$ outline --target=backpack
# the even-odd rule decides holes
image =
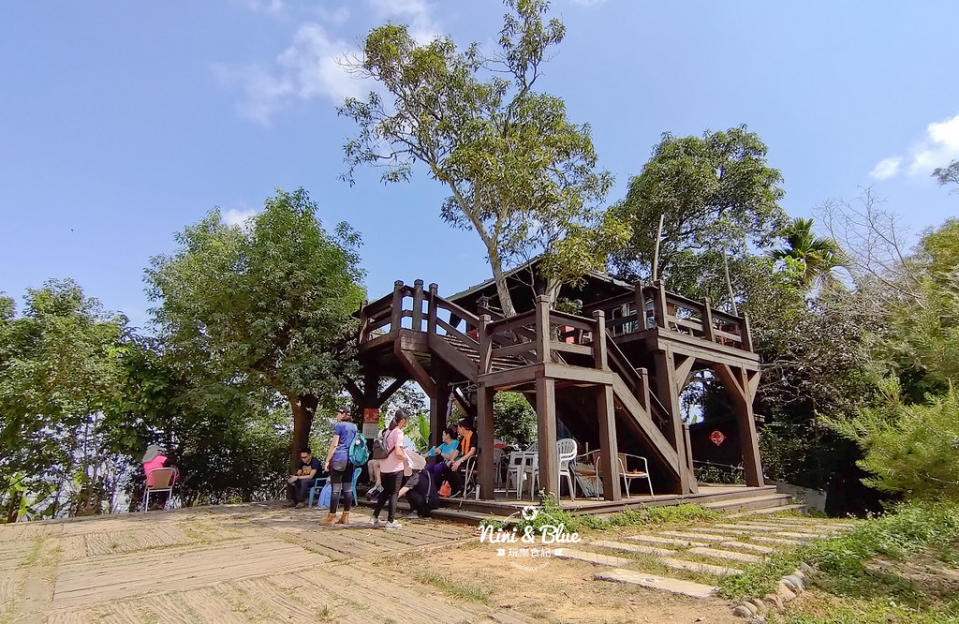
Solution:
[[[361,432],[357,431],[353,442],[350,446],[348,454],[350,463],[354,466],[358,467],[363,465],[369,460],[369,452],[365,438]]]
[[[378,436],[374,440],[372,446],[372,457],[377,460],[386,458],[389,454],[389,450],[385,447],[385,435],[388,431],[388,429],[383,429]]]

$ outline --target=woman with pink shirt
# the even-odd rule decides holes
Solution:
[[[407,414],[401,410],[397,410],[389,426],[389,430],[385,438],[384,443],[388,453],[380,462],[380,467],[383,490],[379,495],[371,519],[371,525],[380,526],[379,514],[384,504],[389,503],[387,529],[396,529],[401,526],[395,520],[395,514],[398,496],[405,469],[409,461],[405,453],[403,442],[403,429],[409,420]]]

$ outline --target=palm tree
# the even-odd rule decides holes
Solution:
[[[831,269],[844,265],[844,252],[833,238],[815,236],[812,230],[814,219],[795,218],[791,224],[782,231],[780,235],[787,244],[787,249],[771,251],[771,256],[778,260],[792,259],[802,264],[802,270],[798,277],[799,284],[807,289],[812,289],[821,282],[832,279]]]

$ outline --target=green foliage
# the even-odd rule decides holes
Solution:
[[[772,243],[775,233],[784,225],[785,214],[778,203],[783,194],[781,173],[766,164],[767,148],[758,135],[741,126],[724,131],[704,133],[703,137],[677,137],[666,132],[640,174],[631,179],[627,197],[609,209],[615,218],[628,224],[633,232],[628,244],[614,254],[613,265],[620,275],[631,278],[650,276],[660,217],[664,217],[663,237],[660,247],[659,274],[671,288],[690,296],[723,292],[723,255],[727,253],[736,259],[748,256],[751,248],[766,248]]]
[[[886,401],[879,407],[862,409],[858,418],[829,421],[840,433],[858,442],[865,452],[865,457],[857,463],[871,475],[864,483],[882,491],[898,494],[911,499],[959,501],[959,464],[956,460],[956,454],[959,449],[959,389],[951,386],[943,396],[929,396],[926,404],[904,404],[898,392],[898,384],[891,380],[887,386]]]
[[[381,166],[383,183],[410,179],[417,162],[451,193],[441,208],[442,219],[454,227],[475,230],[486,248],[503,311],[509,316],[515,313],[502,271],[507,263],[543,252],[548,258],[569,257],[569,262],[548,262],[554,279],[575,279],[585,271],[605,265],[604,246],[616,240],[619,231],[614,223],[605,223],[593,206],[603,199],[612,180],[608,172],[596,172],[596,157],[588,126],[568,122],[563,99],[533,90],[549,50],[562,41],[566,29],[558,19],[545,20],[549,4],[544,0],[506,0],[508,9],[499,38],[500,55],[484,59],[476,42],[462,49],[446,37],[423,44],[416,42],[405,26],[391,24],[372,29],[366,37],[362,64],[354,69],[381,85],[389,97],[387,102],[375,91],[365,100],[348,98],[338,112],[356,122],[360,133],[343,147],[349,170],[344,177],[352,183],[355,170],[362,165]]]
[[[959,185],[959,160],[955,160],[945,167],[936,168],[931,175],[935,178],[940,185],[954,184]]]
[[[843,253],[836,241],[830,238],[818,237],[812,232],[813,219],[796,218],[780,234],[786,244],[786,248],[772,251],[770,256],[785,263],[786,269],[801,288],[808,289],[817,285],[823,280],[830,279],[832,275],[831,270],[843,264]]]
[[[351,317],[365,296],[357,251],[358,237],[344,222],[339,225],[334,236],[327,233],[316,218],[317,207],[302,188],[290,193],[281,191],[266,201],[264,210],[241,227],[224,224],[217,209],[176,236],[180,248],[171,256],[155,257],[145,275],[151,299],[159,304],[153,311],[167,349],[166,356],[186,373],[219,381],[268,387],[287,398],[294,413],[294,447],[305,445],[317,404],[332,410],[342,387],[343,379],[354,361],[350,347],[356,321]]]
[[[537,423],[536,414],[522,393],[510,392],[498,392],[494,397],[493,409],[494,417],[494,436],[506,444],[524,446],[536,437],[536,431]]]

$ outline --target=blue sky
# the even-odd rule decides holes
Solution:
[[[448,33],[458,41],[494,42],[504,7],[497,1],[358,0],[310,2],[290,0],[173,0],[166,2],[4,2],[0,22],[0,289],[17,297],[51,277],[72,277],[109,309],[125,312],[137,326],[148,322],[141,274],[151,256],[173,250],[173,234],[217,205],[236,219],[257,209],[274,188],[306,187],[321,206],[320,216],[327,226],[346,219],[364,235],[363,259],[371,298],[387,292],[394,279],[436,281],[447,295],[489,276],[476,234],[451,230],[438,219],[443,190],[422,174],[412,183],[384,187],[373,172],[362,173],[352,188],[336,178],[343,170],[341,146],[353,131],[350,121],[336,117],[335,104],[364,87],[339,69],[336,59],[357,48],[370,27],[388,21],[408,23],[419,37]],[[958,214],[959,196],[934,185],[928,173],[959,155],[959,82],[954,77],[959,48],[959,4],[952,2],[899,3],[641,2],[622,0],[554,0],[553,12],[567,24],[567,37],[548,64],[541,87],[566,99],[572,120],[591,123],[601,164],[616,176],[609,202],[622,198],[630,176],[637,174],[664,130],[684,136],[746,123],[769,145],[769,161],[784,172],[787,212],[807,216],[827,198],[852,200],[870,186],[914,233]],[[420,232],[395,244],[393,233]]]

